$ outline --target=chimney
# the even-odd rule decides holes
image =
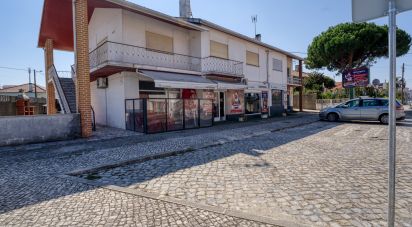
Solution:
[[[256,33],[255,38],[257,41],[261,41],[261,34],[257,34]]]
[[[180,0],[180,17],[184,18],[188,18],[192,17],[191,7],[190,4],[190,0]]]

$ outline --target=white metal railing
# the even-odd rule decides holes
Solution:
[[[75,84],[76,82],[76,77],[77,79],[76,73],[76,69],[75,65],[71,65],[71,77],[73,80]]]
[[[60,80],[54,65],[52,65],[48,70],[49,75],[51,76],[51,80],[53,81],[54,85],[59,97],[59,103],[62,108],[63,113],[71,113],[67,100],[60,82]]]
[[[201,71],[201,59],[196,57],[172,53],[162,52],[136,46],[106,41],[89,54],[90,64],[91,71],[93,71],[107,64],[114,64],[118,65],[127,64],[145,65],[157,67],[161,67],[185,70],[196,71]]]
[[[173,53],[169,53],[157,51],[141,47],[125,44],[107,41],[89,53],[90,67],[92,72],[106,65],[114,65],[118,66],[125,65],[143,65],[193,71],[207,73],[215,73],[243,77],[243,62],[236,61],[214,57],[201,58]]]
[[[298,85],[302,85],[302,82],[300,78],[291,76],[288,76],[288,84]]]
[[[236,61],[214,57],[208,57],[203,59],[202,60],[202,72],[207,73],[214,73],[225,74],[234,76],[243,77],[243,62]]]

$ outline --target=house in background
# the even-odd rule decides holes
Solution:
[[[68,112],[79,111],[83,118],[90,116],[90,106],[94,109],[96,123],[104,125],[145,132],[152,127],[175,130],[209,125],[212,121],[237,120],[245,117],[258,117],[275,116],[284,112],[287,106],[287,94],[291,87],[301,87],[301,82],[290,78],[289,71],[293,59],[299,61],[300,71],[298,78],[302,78],[302,58],[268,44],[262,42],[260,36],[251,38],[205,20],[191,17],[191,12],[188,1],[181,1],[181,10],[179,19],[126,1],[112,0],[75,0],[74,5],[75,19],[75,32],[73,34],[71,0],[45,0],[39,43],[39,47],[44,47],[46,56],[46,74],[49,78],[51,92],[54,86]],[[71,89],[64,89],[53,66],[52,49],[69,50],[75,51],[76,60]],[[64,90],[75,90],[77,99],[72,109],[66,96],[71,95]],[[74,35],[76,42],[70,39],[70,35]]]
[[[30,84],[26,83],[28,84],[14,85],[6,85],[0,86],[0,95],[9,96],[13,96],[15,97],[20,95],[24,92],[25,95],[31,98],[35,98],[37,94],[37,98],[46,98],[46,89],[38,85]]]

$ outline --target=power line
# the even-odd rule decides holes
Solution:
[[[25,69],[20,68],[6,67],[0,66],[1,69],[15,70],[22,71],[26,71],[27,73],[27,68]]]

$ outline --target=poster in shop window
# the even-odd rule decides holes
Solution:
[[[262,108],[262,113],[267,113],[269,112],[268,103],[268,92],[266,91],[262,91],[262,103],[263,101]]]
[[[228,114],[240,114],[244,113],[244,91],[240,90],[228,90],[226,94],[226,100],[227,110]]]
[[[215,98],[215,94],[213,90],[205,90],[203,92],[203,96],[202,105],[203,111],[201,112],[208,116],[213,114],[213,101]]]

